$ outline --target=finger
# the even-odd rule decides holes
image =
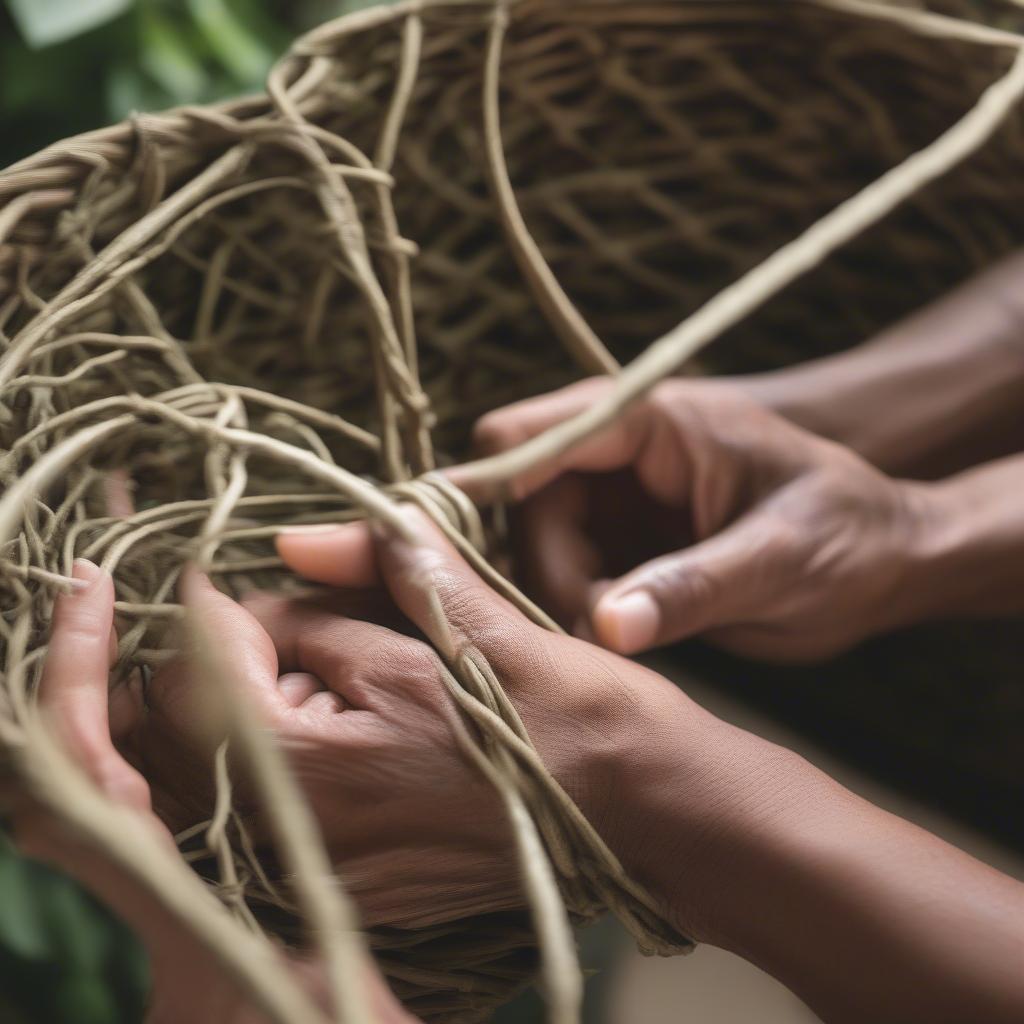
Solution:
[[[521,400],[491,411],[482,416],[474,426],[473,435],[474,446],[480,454],[489,455],[513,448],[549,428],[581,412],[607,393],[611,386],[610,378],[596,376],[541,395]]]
[[[278,553],[293,570],[321,582],[348,587],[353,570],[348,558],[353,549],[375,543],[376,579],[385,584],[401,611],[449,656],[454,654],[454,648],[471,638],[496,644],[520,634],[529,622],[516,609],[481,580],[434,525],[417,509],[408,506],[404,514],[414,541],[390,538],[375,542],[366,523],[346,524],[331,532],[305,536],[300,546],[293,543],[294,537],[284,534],[277,536]],[[432,596],[435,592],[441,604],[439,609]]]
[[[307,672],[289,672],[280,676],[278,680],[278,687],[288,704],[292,707],[299,707],[315,694],[324,690],[323,682],[316,676]]]
[[[280,673],[315,673],[316,669],[310,662],[305,646],[311,635],[319,631],[330,630],[331,623],[351,621],[323,603],[303,597],[294,598],[264,593],[249,595],[245,600],[245,608],[257,621],[270,638],[275,648]]]
[[[586,485],[577,475],[568,475],[548,485],[525,501],[520,511],[517,546],[524,554],[524,571],[529,589],[544,608],[565,626],[572,626],[588,608],[588,593],[599,572],[600,556],[586,529],[588,513]]]
[[[265,683],[268,677],[276,678],[278,666],[276,651],[270,638],[255,617],[240,604],[218,590],[208,576],[189,567],[182,576],[181,593],[185,607],[202,620],[210,635],[215,637],[223,654],[232,660],[240,678],[250,679],[255,683]]]
[[[69,751],[98,786],[112,797],[135,807],[149,807],[148,788],[138,774],[118,755],[111,738],[108,714],[109,641],[113,625],[114,588],[110,574],[82,558],[74,563],[73,576],[88,585],[73,592],[59,595],[54,606],[51,637],[39,687],[40,707],[51,719]]]
[[[576,471],[602,472],[623,468],[634,461],[646,442],[652,422],[646,401],[640,400],[629,407],[608,427],[585,439],[551,461],[522,473],[502,486],[502,496],[515,501],[522,500],[565,472]],[[518,446],[588,408],[609,390],[612,382],[609,378],[592,378],[540,397],[526,400],[486,414],[474,428],[475,445],[484,455],[496,454]],[[479,485],[468,468],[452,467],[444,471],[449,479],[481,504],[495,499],[493,485]]]
[[[796,628],[786,623],[749,623],[709,630],[705,637],[709,642],[730,652],[750,659],[787,665],[803,665],[821,662],[840,653],[851,644],[850,636],[837,630]]]
[[[40,706],[52,717],[71,753],[85,765],[114,754],[108,723],[108,681],[110,662],[110,637],[113,630],[114,589],[110,574],[82,558],[74,563],[72,576],[86,583],[84,587],[57,597],[53,609],[51,637],[39,687]]]
[[[111,688],[108,695],[108,718],[111,737],[116,745],[128,740],[144,720],[145,706],[141,670],[136,669],[125,679]]]
[[[276,539],[278,554],[295,572],[309,580],[338,587],[355,588],[370,588],[381,584],[380,574],[377,569],[375,547],[371,534],[362,524],[326,525],[319,527],[289,527],[279,532]],[[324,560],[325,552],[329,554],[329,561]]]
[[[489,586],[477,575],[435,525],[419,509],[409,509],[406,521],[410,538],[380,536],[377,545],[377,560],[382,579],[400,609],[428,637],[447,660],[452,661],[464,645],[478,646],[495,663],[508,660],[517,651],[525,635],[537,629],[516,607]]]
[[[269,624],[275,614],[283,613],[291,606],[318,608],[331,614],[373,623],[400,632],[409,632],[413,627],[396,608],[388,593],[378,581],[378,586],[370,588],[356,588],[342,587],[318,588],[286,595],[265,591],[252,591],[241,599],[241,605],[252,613],[273,638],[273,631]],[[278,647],[280,670],[285,671],[285,662]],[[372,539],[366,542],[372,546]]]
[[[285,673],[278,681],[278,686],[291,691],[294,699],[286,698],[293,707],[330,706],[323,698],[325,687],[330,695],[341,699],[342,706],[330,705],[331,709],[376,710],[387,690],[421,683],[425,674],[435,675],[435,663],[428,647],[419,641],[376,624],[339,615],[323,605],[307,600],[263,597],[249,606],[271,637]],[[314,691],[312,681],[319,684]]]
[[[106,474],[103,481],[104,496],[108,514],[115,517],[125,518],[135,513],[134,500],[132,494],[133,483],[127,471],[121,467],[111,471]]]
[[[648,562],[612,583],[597,600],[592,617],[595,635],[603,645],[626,655],[735,623],[753,621],[785,585],[776,537],[759,516],[751,516],[706,541]]]

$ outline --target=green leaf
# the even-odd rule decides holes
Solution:
[[[273,63],[274,55],[234,14],[224,0],[189,0],[190,11],[208,46],[219,62],[244,86],[249,87],[263,79]]]
[[[64,1019],[82,1024],[106,1024],[119,1018],[118,1010],[113,995],[101,977],[81,973],[68,975],[63,978],[58,1003],[63,1011]]]
[[[39,902],[40,886],[29,866],[4,842],[0,847],[0,944],[25,959],[39,960],[51,955],[51,947]]]
[[[68,878],[55,875],[45,890],[45,910],[51,936],[56,948],[57,958],[70,975],[96,975],[102,971],[111,943],[111,928],[107,919],[78,886]]]
[[[141,36],[142,46],[140,56],[141,66],[174,103],[195,102],[205,95],[208,77],[196,55],[196,46],[171,19],[164,16],[154,9],[145,8],[141,24]]]
[[[130,7],[134,0],[7,0],[11,14],[21,33],[30,46],[38,49],[79,35],[118,16]]]

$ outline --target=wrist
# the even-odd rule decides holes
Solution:
[[[893,530],[881,570],[888,570],[889,583],[873,602],[873,609],[865,613],[870,620],[864,636],[893,631],[941,616],[940,602],[947,601],[949,594],[936,593],[937,578],[945,574],[939,568],[949,557],[955,543],[949,533],[951,510],[935,485],[911,480],[889,480],[897,529]]]
[[[610,801],[619,812],[608,819],[605,837],[630,876],[649,891],[673,927],[695,940],[739,951],[744,946],[746,922],[769,863],[779,862],[791,838],[814,818],[814,808],[826,803],[830,792],[840,788],[796,754],[715,718],[660,676],[648,684],[640,712],[634,714],[630,730],[631,741],[620,744],[620,755],[609,791]]]
[[[940,300],[850,350],[774,371],[731,378],[730,383],[773,411],[812,432],[843,444],[888,473],[932,479],[1024,447],[1024,421],[1019,414],[1024,394],[1024,301],[1020,285],[1024,277],[1024,250],[982,274]]]
[[[728,378],[728,382],[763,407],[814,434],[848,445],[842,418],[835,415],[836,397],[831,388],[825,387],[817,364],[799,364],[795,367]]]
[[[910,485],[920,525],[910,560],[907,621],[1024,614],[1024,501],[1021,483],[1024,479],[1024,459],[1017,457],[988,464],[936,483]]]

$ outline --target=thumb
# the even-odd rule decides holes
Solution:
[[[631,654],[698,634],[712,628],[746,620],[764,598],[777,574],[774,570],[776,545],[771,544],[762,521],[753,516],[699,544],[649,561],[604,588],[592,611],[593,630],[602,645],[623,654]]]
[[[79,559],[73,565],[73,575],[78,584],[73,592],[59,595],[54,605],[51,638],[38,689],[39,706],[53,723],[69,753],[106,795],[137,808],[149,809],[149,790],[139,773],[125,761],[115,747],[110,735],[108,685],[115,593],[110,574],[87,560]]]
[[[346,524],[320,531],[282,531],[277,538],[278,553],[289,567],[308,578],[340,587],[384,585],[401,611],[450,658],[460,645],[470,641],[483,649],[509,643],[530,624],[526,617],[481,579],[431,521],[415,507],[405,506],[406,523],[411,539],[378,535],[365,523]]]

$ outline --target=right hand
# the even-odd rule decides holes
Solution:
[[[189,576],[184,595],[235,667],[246,700],[273,731],[318,822],[327,850],[368,926],[426,927],[472,915],[524,907],[525,897],[505,810],[496,790],[461,750],[452,724],[458,716],[437,653],[414,634],[428,631],[429,610],[419,580],[430,574],[459,644],[474,643],[495,670],[547,768],[610,846],[630,865],[639,829],[620,794],[643,779],[635,746],[650,742],[650,727],[665,706],[694,708],[670,684],[645,668],[571,637],[553,634],[534,624],[481,580],[433,525],[412,508],[406,519],[418,543],[395,540],[376,545],[364,523],[321,533],[282,533],[277,542],[286,562],[313,579],[346,588],[329,597],[255,594],[239,605],[198,575]],[[147,686],[147,710],[118,742],[150,783],[156,813],[176,831],[209,817],[213,803],[210,763],[218,738],[210,734],[202,677],[187,656],[165,666]],[[233,803],[261,845],[270,834],[251,785],[241,771],[233,779]],[[666,748],[674,747],[677,736],[664,736]]]
[[[521,558],[527,586],[548,610],[575,632],[622,653],[632,653],[698,634],[736,653],[780,661],[812,660],[838,653],[869,634],[915,620],[922,603],[915,573],[929,518],[922,488],[890,479],[849,450],[794,426],[723,383],[675,379],[664,382],[628,408],[618,421],[564,453],[555,462],[511,481],[511,499],[520,501]],[[477,423],[476,438],[484,453],[497,453],[513,447],[589,407],[613,386],[611,379],[593,379],[492,412]],[[449,477],[473,494],[473,478],[455,467]]]
[[[720,894],[699,881],[709,862],[721,859],[708,849],[727,835],[748,833],[780,810],[777,803],[762,807],[748,796],[767,777],[775,778],[789,754],[710,716],[667,680],[643,666],[574,637],[553,633],[533,623],[477,576],[436,527],[412,507],[406,521],[416,540],[376,539],[365,523],[283,532],[277,538],[278,551],[289,566],[306,578],[345,589],[383,587],[411,622],[426,632],[431,611],[421,584],[429,579],[451,627],[456,645],[473,644],[488,661],[522,719],[542,761],[620,860],[629,875],[650,890],[679,932],[699,940],[713,933]],[[392,736],[379,760],[370,746],[336,753],[341,769],[358,757],[387,771],[419,763],[425,723],[444,718],[447,699],[434,682],[418,677],[415,716],[402,710],[404,664],[380,646],[363,679],[381,678],[381,697],[396,706],[386,726]],[[390,862],[380,838],[395,837],[421,867],[415,888],[397,878],[390,887],[394,904],[413,916],[429,913],[446,891],[432,887],[431,861],[420,848],[428,833],[404,820],[401,801],[371,799],[376,830],[361,843],[367,870]],[[454,848],[446,841],[447,862],[465,890],[505,875],[507,861],[494,859],[494,847]],[[448,786],[436,784],[434,767],[409,779],[408,805],[420,805],[415,820],[443,820]],[[507,855],[507,833],[498,819],[482,816],[465,766],[467,785],[451,793],[464,807],[472,800],[473,816],[488,834],[502,836]],[[340,790],[331,813],[341,821],[361,815],[360,793]],[[446,742],[430,739],[431,758],[447,758]],[[425,735],[439,735],[431,724]]]

